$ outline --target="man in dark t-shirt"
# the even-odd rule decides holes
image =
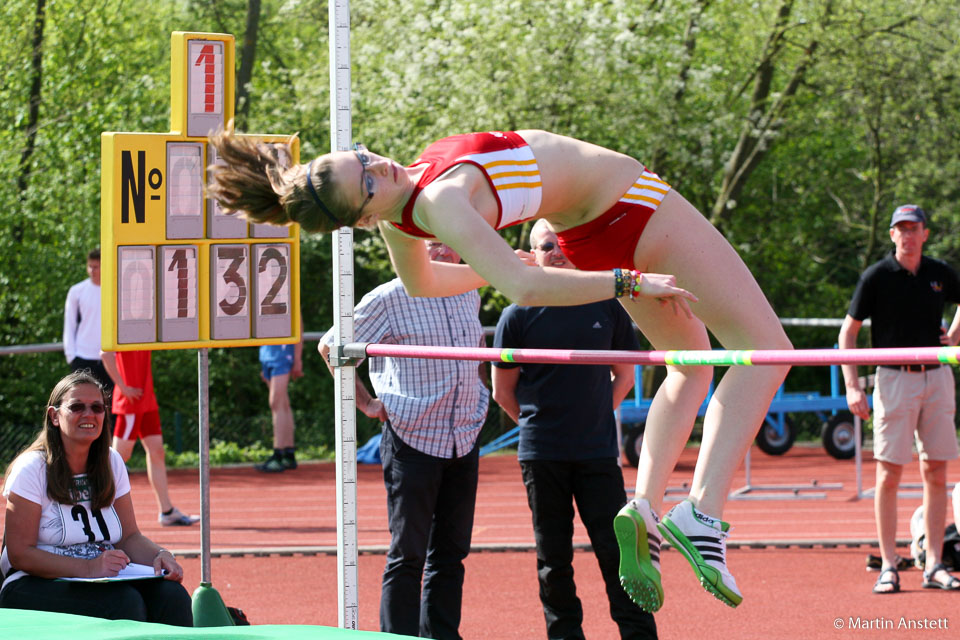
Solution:
[[[573,578],[573,501],[588,532],[604,580],[612,614],[623,638],[657,638],[654,618],[630,600],[619,583],[619,551],[613,528],[614,517],[626,501],[619,456],[614,410],[634,385],[633,365],[562,365],[496,362],[492,377],[494,398],[521,428],[518,456],[533,518],[540,594],[549,638],[582,638],[583,613]],[[501,348],[553,348],[583,350],[640,349],[629,315],[615,299],[585,305],[557,307],[525,307],[510,305],[498,321],[494,345]],[[573,268],[558,247],[556,235],[542,219],[534,225],[530,239],[536,263],[541,266]]]
[[[935,552],[927,554],[922,584],[923,588],[960,589],[960,582],[946,571],[940,557],[945,527],[947,462],[959,457],[955,421],[955,386],[951,367],[936,365],[881,365],[877,368],[873,398],[874,418],[874,456],[877,463],[875,499],[875,510],[882,562],[881,572],[872,591],[876,593],[894,593],[900,590],[896,550],[897,494],[904,465],[912,460],[914,438],[918,447],[923,485],[926,538]],[[896,250],[870,267],[861,275],[839,335],[839,347],[846,349],[855,348],[859,330],[865,318],[872,318],[871,343],[874,348],[927,347],[943,344],[956,345],[960,339],[960,312],[947,332],[942,329],[944,307],[948,303],[960,303],[960,275],[944,262],[921,255],[929,234],[925,212],[916,205],[902,205],[893,212],[889,233]],[[854,364],[842,365],[848,406],[854,414],[866,420],[871,413]]]

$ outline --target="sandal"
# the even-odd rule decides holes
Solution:
[[[898,593],[900,590],[900,582],[898,570],[894,568],[887,568],[882,570],[873,588],[873,593],[880,594]],[[892,579],[887,580],[883,579],[889,574]],[[887,585],[893,586],[887,589]]]
[[[950,574],[943,563],[937,563],[929,572],[924,570],[922,587],[929,589],[933,588],[947,590],[956,590],[960,589],[960,580]],[[949,579],[945,583],[935,579],[936,575],[941,571],[945,573]]]

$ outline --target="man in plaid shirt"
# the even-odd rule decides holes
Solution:
[[[434,638],[459,638],[464,562],[470,547],[478,478],[478,437],[488,409],[489,395],[483,380],[483,365],[468,361],[385,357],[370,359],[369,374],[376,396],[372,396],[357,375],[356,398],[358,410],[383,422],[381,453],[391,539],[382,581],[380,628],[383,632]],[[478,319],[480,300],[476,290],[450,297],[412,298],[397,278],[370,291],[354,309],[355,340],[360,342],[430,346],[478,347],[484,344],[482,328]],[[429,242],[431,261],[458,263],[461,257],[440,242]],[[334,340],[332,328],[321,340],[320,351],[326,362]]]

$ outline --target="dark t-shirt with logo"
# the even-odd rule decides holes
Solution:
[[[516,392],[520,413],[520,438],[518,457],[520,461],[535,460],[570,461],[617,457],[619,453],[612,402],[612,389],[609,365],[571,365],[495,362],[495,366],[502,368],[521,367]],[[640,348],[631,320],[620,304],[613,299],[585,305],[558,307],[525,307],[511,305],[505,309],[498,323],[494,343],[499,348],[600,350],[636,350]]]
[[[916,276],[901,266],[892,253],[869,267],[861,276],[849,307],[848,314],[855,319],[861,321],[872,318],[871,343],[874,348],[919,347],[939,346],[944,308],[948,302],[960,302],[960,276],[957,271],[943,261],[923,256]]]

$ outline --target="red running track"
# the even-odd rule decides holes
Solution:
[[[907,637],[907,631],[896,629],[901,617],[941,629],[926,630],[934,637],[960,637],[960,594],[920,590],[920,571],[903,572],[904,593],[883,597],[869,593],[876,574],[864,572],[865,555],[877,550],[866,546],[827,548],[842,540],[855,544],[875,538],[871,499],[857,499],[854,462],[833,460],[818,448],[796,447],[781,458],[752,451],[752,485],[842,483],[842,490],[824,491],[821,499],[733,500],[723,516],[735,526],[730,545],[802,541],[811,547],[731,549],[729,562],[746,599],[736,611],[723,606],[700,588],[682,557],[673,550],[664,554],[665,606],[657,616],[661,638],[690,638],[701,634],[726,638],[842,638],[852,631],[835,629],[835,621],[890,638]],[[211,485],[212,581],[229,605],[242,607],[254,623],[337,625],[336,558],[328,552],[336,546],[335,466],[327,462],[302,464],[296,471],[275,475],[261,475],[248,466],[213,469]],[[467,560],[462,632],[465,638],[543,638],[544,626],[538,600],[530,518],[515,456],[489,456],[481,459],[479,492],[473,540],[477,549]],[[378,553],[388,542],[384,490],[378,466],[361,466],[358,471],[358,517],[360,550],[359,576],[360,627],[376,630],[383,555]],[[199,584],[199,528],[162,528],[157,524],[155,503],[144,473],[132,473],[133,497],[141,529],[158,543],[180,552],[186,572],[185,584],[191,591]],[[616,638],[616,630],[609,618],[600,574],[590,552],[577,552],[575,561],[578,589],[584,605],[587,638]],[[170,472],[171,495],[179,508],[196,513],[200,509],[197,471],[179,470]],[[670,481],[677,488],[691,479],[696,452],[686,449]],[[920,498],[904,498],[899,505],[900,538],[907,538],[907,523]],[[873,485],[874,466],[868,453],[864,468],[865,489]],[[920,482],[917,467],[910,465],[903,482]],[[586,532],[577,521],[574,542],[587,544]],[[734,481],[734,489],[746,484],[743,467]],[[628,489],[633,483],[633,468],[624,470]],[[505,553],[480,550],[520,548]]]

